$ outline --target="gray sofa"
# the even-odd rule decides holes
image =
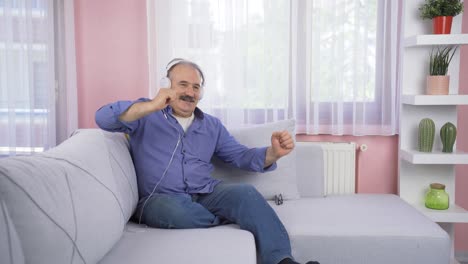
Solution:
[[[91,263],[114,264],[126,263],[145,264],[156,263],[243,264],[256,263],[255,241],[251,233],[241,230],[234,224],[205,229],[167,230],[146,227],[129,221],[138,199],[135,173],[125,136],[118,133],[110,133],[95,129],[79,131],[60,145],[43,153],[27,157],[13,157],[0,159],[0,263],[29,263],[38,264]],[[322,197],[322,151],[316,144],[298,143],[294,152],[279,166],[277,175],[252,175],[237,177],[233,180],[252,182],[268,200],[274,192],[284,194],[285,200],[282,206],[269,202],[281,219],[289,233],[294,255],[298,261],[317,260],[324,264],[354,263],[443,264],[450,262],[451,243],[447,234],[437,225],[395,195],[362,194]],[[259,126],[251,129],[234,131],[233,135],[246,145],[264,144],[263,139],[274,127]],[[224,167],[215,161],[216,169],[213,174],[217,177],[232,176],[239,172]]]

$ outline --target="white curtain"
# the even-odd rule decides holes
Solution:
[[[78,127],[78,113],[77,90],[76,55],[75,41],[74,6],[74,0],[54,0],[55,42],[55,75],[57,87],[56,100],[56,143],[59,144],[70,136]]]
[[[56,144],[55,113],[54,32],[53,0],[0,0],[0,132],[0,156],[8,156],[22,154],[28,154],[42,151]]]
[[[400,81],[401,18],[400,1],[384,0],[324,0],[320,1],[294,1],[297,20],[293,20],[294,32],[298,32],[293,38],[292,77],[294,94],[294,115],[298,121],[298,132],[307,134],[360,135],[395,135],[398,131],[398,93]]]
[[[151,96],[155,95],[158,81],[165,73],[165,64],[174,57],[183,57],[199,63],[206,76],[205,96],[199,105],[203,110],[220,118],[227,127],[232,127],[269,122],[283,119],[294,118],[298,121],[297,132],[311,134],[389,135],[397,133],[397,94],[399,79],[398,73],[400,42],[399,1],[383,0],[178,0],[171,1],[159,0],[148,0],[148,14]]]

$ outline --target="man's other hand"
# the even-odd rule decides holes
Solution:
[[[290,153],[295,147],[293,138],[287,130],[283,131],[273,132],[271,138],[271,146],[267,148],[264,166],[265,169],[270,166],[280,158]]]
[[[271,138],[271,144],[273,155],[278,159],[290,153],[294,148],[294,141],[292,137],[288,131],[284,130],[284,131],[277,132],[273,132]]]

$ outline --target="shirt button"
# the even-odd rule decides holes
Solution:
[[[185,164],[187,164],[186,160],[184,163]]]
[[[185,149],[181,151],[184,153],[187,151]]]

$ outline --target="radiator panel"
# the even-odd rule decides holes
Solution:
[[[323,150],[324,164],[324,195],[350,194],[355,193],[355,186],[356,178],[355,180],[356,162],[356,144],[353,142],[338,143],[328,142],[321,142],[319,143]]]

